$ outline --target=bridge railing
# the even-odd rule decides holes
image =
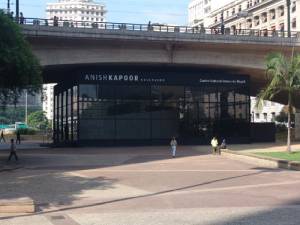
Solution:
[[[206,35],[204,34],[213,35],[226,35],[247,36],[270,37],[288,37],[288,31],[271,30],[263,29],[265,30],[253,29],[233,29],[227,28],[221,29],[220,27],[214,28],[193,27],[183,26],[173,26],[162,24],[155,23],[151,24],[143,24],[121,23],[102,22],[82,21],[61,20],[33,18],[24,18],[22,24],[30,25],[35,26],[44,26],[76,28],[93,29],[113,30],[126,31],[156,32],[169,33],[180,33],[193,34]],[[291,37],[300,37],[300,32],[291,31]]]

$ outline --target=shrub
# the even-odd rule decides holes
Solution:
[[[37,132],[37,130],[32,128],[21,128],[23,129],[18,129],[18,131],[19,131],[21,135],[35,135]],[[16,131],[15,133],[17,133]]]

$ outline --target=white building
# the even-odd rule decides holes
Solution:
[[[264,35],[270,35],[271,31],[273,35],[278,34],[274,31],[288,31],[287,0],[231,0],[229,3],[216,9],[211,11],[208,21],[210,21],[209,27],[220,27],[222,23],[222,16],[224,22],[225,28],[230,28],[231,31],[240,31],[244,29],[252,29],[264,31]],[[300,31],[300,0],[291,0],[291,31]]]
[[[210,16],[212,11],[214,11],[230,2],[231,0],[191,0],[188,7],[188,22],[189,26],[198,26],[203,25],[204,27],[208,27],[213,22]]]
[[[55,3],[47,3],[46,16],[48,20],[53,20],[54,16],[58,17],[58,20],[65,20],[73,22],[80,22],[84,21],[86,25],[87,24],[106,22],[105,16],[107,11],[105,6],[103,3],[99,3],[93,0],[59,0]],[[53,119],[53,92],[55,84],[47,84],[43,86],[43,109],[46,113],[47,118],[51,120]]]
[[[256,123],[267,122],[274,122],[276,117],[277,116],[278,116],[283,109],[284,107],[284,105],[270,101],[263,101],[263,102],[260,107],[256,107],[256,102],[257,102],[255,97],[251,97],[251,121]]]
[[[94,23],[101,22],[106,22],[105,18],[106,12],[105,5],[102,3],[98,3],[93,0],[58,0],[58,2],[56,3],[47,3],[47,7],[46,11],[47,15],[47,19],[53,20],[54,16],[58,17],[59,20],[65,20],[77,22],[79,21],[92,22],[90,23],[96,22]]]
[[[54,93],[54,86],[57,84],[45,84],[47,85],[43,85],[43,110],[46,114],[46,116],[49,120],[53,120],[53,109],[54,99],[53,101]]]

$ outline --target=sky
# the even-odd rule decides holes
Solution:
[[[188,4],[190,0],[102,0],[101,2],[105,3],[108,12],[106,17],[108,22],[119,22],[138,23],[142,23],[146,24],[150,21],[153,23],[164,23],[178,25],[187,25],[188,15]],[[19,0],[20,4],[20,12],[24,12],[23,13],[25,17],[45,18],[45,13],[46,3],[51,2],[56,2],[56,0]],[[0,0],[0,8],[6,8],[7,4],[7,0]],[[15,12],[15,0],[11,0],[11,9]]]

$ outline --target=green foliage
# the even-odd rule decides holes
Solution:
[[[25,107],[23,106],[13,107],[15,106],[8,106],[4,109],[6,110],[0,109],[0,124],[13,124],[16,122],[20,122],[25,121]],[[28,109],[28,115],[32,113],[33,112],[41,110],[41,107],[33,106],[29,106]]]
[[[288,95],[294,96],[296,92],[300,91],[300,55],[294,55],[290,58],[285,57],[282,53],[272,53],[267,56],[266,61],[266,68],[267,66],[266,74],[268,79],[268,83],[267,87],[260,92],[258,96],[258,103],[261,103],[262,100],[271,100],[280,93],[285,93]],[[292,100],[294,99],[289,99]]]
[[[28,117],[28,125],[33,128],[40,129],[47,129],[49,126],[49,122],[43,111],[38,111],[31,113]]]
[[[18,129],[18,130],[21,136],[22,135],[35,135],[37,132],[37,130],[32,128],[21,128],[23,129]],[[16,132],[15,133],[16,135]]]
[[[300,161],[300,152],[294,152],[290,153],[284,152],[266,152],[262,153],[256,153],[257,155],[271,157],[273,158],[286,160],[293,161]]]
[[[289,58],[281,53],[272,53],[267,56],[266,61],[266,74],[268,79],[268,83],[266,87],[260,92],[258,96],[257,106],[261,105],[263,100],[271,100],[280,93],[286,95],[288,102],[288,128],[287,149],[290,153],[291,149],[291,115],[293,111],[294,102],[296,94],[300,92],[300,55],[293,55]]]
[[[9,124],[10,122],[10,121],[7,117],[1,116],[0,117],[0,124]]]
[[[282,110],[278,116],[276,116],[275,121],[279,122],[280,123],[287,123],[288,121],[288,114],[285,112],[283,111]],[[295,114],[291,114],[291,118],[292,122],[295,122]]]
[[[24,38],[22,34],[19,26],[15,23],[6,15],[0,10],[0,80],[0,102],[5,105],[8,103],[16,103],[23,89],[28,89],[29,93],[35,93],[40,90],[42,81],[41,68],[37,59],[33,54],[29,44]]]

